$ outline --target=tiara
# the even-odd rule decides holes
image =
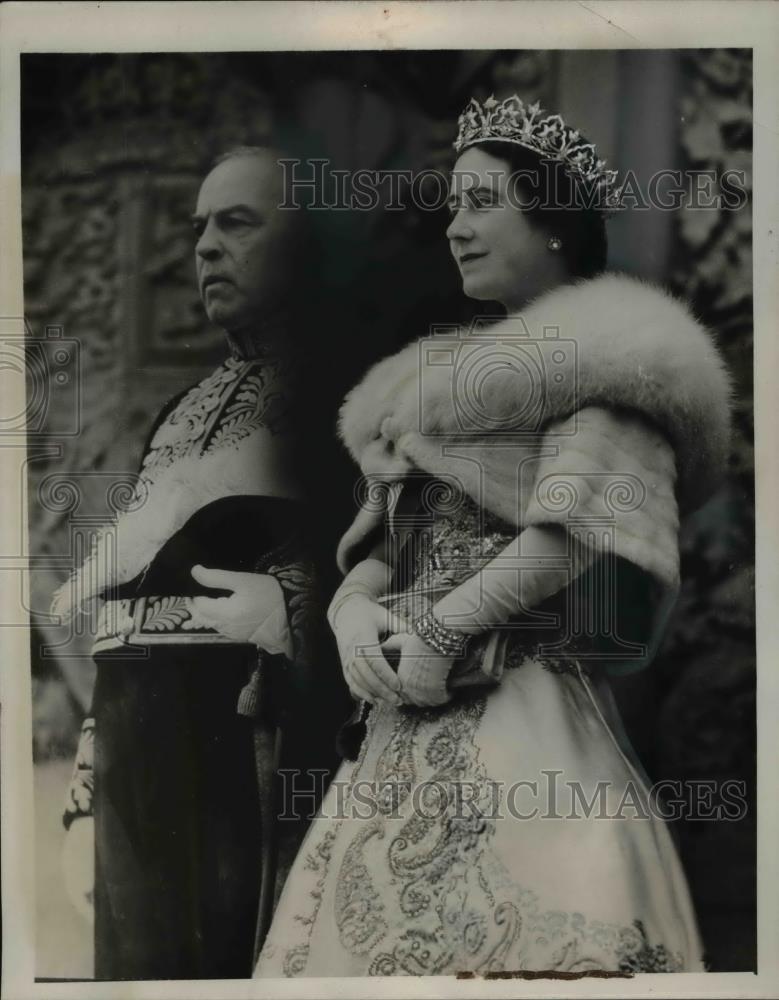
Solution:
[[[482,104],[472,98],[458,120],[458,135],[453,145],[458,154],[475,143],[488,142],[504,142],[521,146],[546,158],[562,162],[575,180],[583,181],[592,192],[591,207],[610,215],[620,208],[621,189],[617,185],[617,171],[606,169],[606,161],[598,158],[594,145],[565,123],[559,115],[547,115],[538,102],[527,105],[516,94],[499,102],[492,96]]]

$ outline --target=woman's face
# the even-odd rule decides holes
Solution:
[[[458,157],[451,179],[449,202],[452,219],[446,231],[451,251],[460,271],[465,295],[478,300],[498,301],[510,312],[548,288],[560,283],[568,277],[564,261],[559,252],[550,251],[547,244],[551,234],[533,225],[522,210],[520,190],[509,186],[510,166],[506,161],[474,146]]]

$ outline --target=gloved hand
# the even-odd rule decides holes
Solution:
[[[400,683],[394,671],[382,653],[381,640],[394,631],[402,631],[404,627],[403,621],[363,593],[353,593],[338,604],[337,609],[331,616],[330,621],[338,646],[344,677],[351,692],[357,698],[372,702],[384,700],[396,705],[400,704]]]
[[[382,643],[382,649],[391,661],[398,656],[397,677],[401,684],[400,695],[403,702],[411,704],[429,706],[441,705],[450,700],[451,696],[447,688],[447,679],[455,661],[454,657],[446,656],[431,648],[416,634],[406,630],[392,635]]]
[[[65,835],[61,858],[64,881],[68,897],[76,910],[91,924],[94,919],[94,819],[90,816],[79,816],[72,821]]]
[[[274,577],[266,574],[239,572],[211,569],[197,565],[192,568],[192,578],[207,587],[232,591],[229,597],[213,598],[198,596],[187,600],[194,624],[215,629],[223,635],[237,642],[250,642],[270,654],[282,654],[292,659],[293,647],[282,587]]]
[[[567,585],[590,565],[594,556],[593,550],[574,543],[570,550],[566,532],[560,525],[541,525],[528,527],[493,559],[441,598],[432,609],[436,618],[446,626],[473,635],[490,630],[504,624],[514,616],[535,607]]]

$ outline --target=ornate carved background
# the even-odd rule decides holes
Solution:
[[[695,884],[704,933],[747,956],[754,947],[756,886],[755,853],[756,821],[754,547],[752,200],[738,211],[687,210],[679,213],[671,281],[676,291],[692,303],[700,317],[715,333],[733,376],[733,441],[728,479],[720,493],[685,525],[681,536],[683,588],[660,664],[666,694],[659,715],[659,732],[667,734],[658,747],[658,766],[665,775],[701,781],[737,779],[745,782],[749,812],[739,823],[689,823],[680,829],[686,863]],[[683,87],[680,97],[680,141],[684,168],[743,171],[746,189],[752,190],[752,59],[750,50],[704,50],[683,54]],[[711,954],[715,968],[726,969],[722,955]]]

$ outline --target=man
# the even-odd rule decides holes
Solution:
[[[277,768],[302,769],[299,792],[323,791],[322,774],[334,766],[334,735],[343,716],[346,694],[327,649],[321,604],[314,591],[312,553],[317,543],[303,484],[316,438],[301,435],[302,326],[290,304],[300,293],[304,240],[303,213],[279,211],[284,189],[276,151],[252,147],[235,150],[218,161],[201,186],[194,216],[198,286],[209,319],[226,331],[230,355],[212,374],[167,405],[158,417],[144,451],[135,504],[102,539],[55,606],[64,613],[86,597],[104,597],[94,649],[97,672],[92,711],[85,723],[65,819],[71,856],[95,819],[95,975],[101,979],[249,977],[281,880],[305,829],[303,824],[273,822],[278,811],[302,813],[293,801],[279,801]]]

